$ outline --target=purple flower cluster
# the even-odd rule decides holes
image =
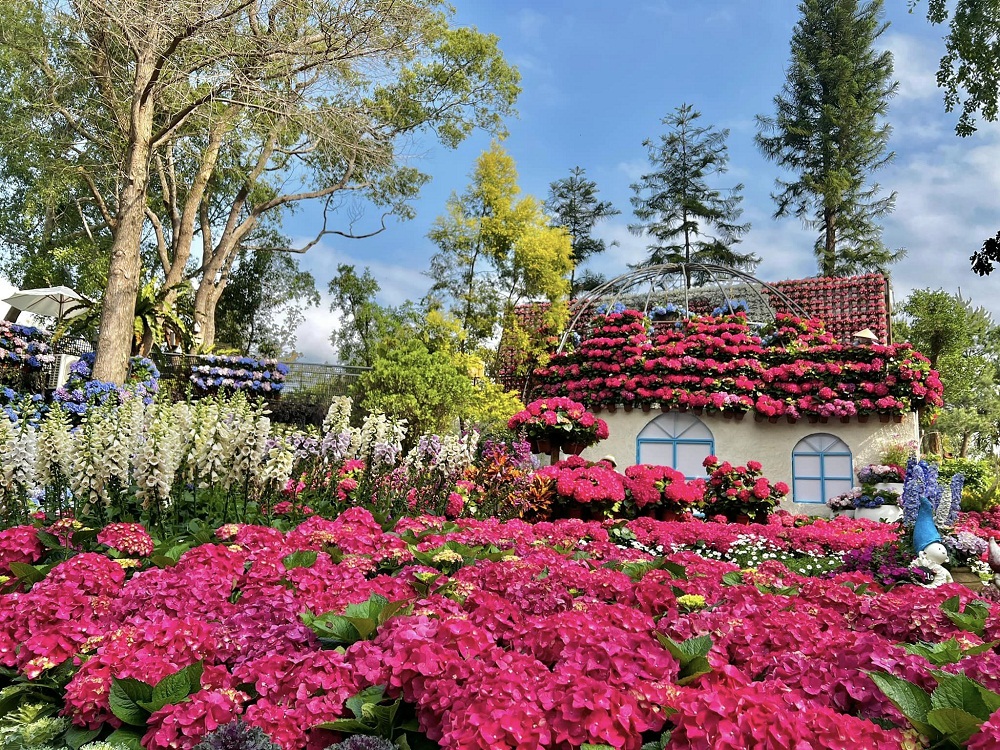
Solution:
[[[283,389],[285,377],[289,371],[288,366],[274,359],[257,359],[250,357],[206,355],[199,357],[199,364],[193,365],[190,379],[198,391],[204,393],[214,393],[220,391],[242,391],[266,394],[278,393]]]

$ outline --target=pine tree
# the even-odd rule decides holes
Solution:
[[[578,166],[572,169],[569,176],[551,183],[549,197],[545,204],[545,209],[554,216],[553,225],[565,228],[570,237],[574,266],[570,274],[571,297],[575,297],[581,289],[576,280],[576,269],[592,256],[603,252],[608,248],[604,240],[591,236],[596,222],[622,213],[609,202],[597,200],[597,183],[585,178],[585,170]]]
[[[665,263],[710,263],[752,270],[760,260],[753,253],[738,253],[732,248],[749,229],[749,225],[740,223],[743,184],[724,190],[709,187],[707,179],[726,172],[728,167],[727,129],[719,131],[696,124],[701,115],[689,105],[683,104],[661,122],[671,129],[656,142],[650,139],[644,141],[653,170],[631,186],[635,194],[631,200],[638,223],[629,225],[629,230],[638,236],[647,235],[652,239],[648,257],[639,267]]]
[[[882,198],[880,185],[868,182],[870,175],[890,162],[894,154],[887,150],[891,127],[884,121],[889,101],[896,91],[891,52],[874,48],[888,25],[881,20],[883,0],[862,3],[857,0],[804,0],[799,5],[801,17],[793,33],[787,79],[781,93],[775,97],[775,116],[758,116],[757,144],[766,157],[796,175],[791,181],[777,180],[775,218],[795,214],[806,226],[821,230],[814,249],[823,276],[847,275],[868,270],[883,270],[904,255],[904,250],[890,250],[882,241],[879,219],[894,209],[895,192]]]

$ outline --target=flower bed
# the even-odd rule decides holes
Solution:
[[[258,359],[250,357],[211,355],[203,355],[198,358],[198,364],[192,366],[190,380],[197,392],[205,394],[221,392],[230,392],[243,391],[251,393],[272,394],[280,393],[284,386],[284,380],[289,371],[288,366],[274,359]]]
[[[942,384],[926,358],[907,344],[856,346],[837,343],[818,323],[779,313],[775,324],[757,335],[742,313],[684,319],[669,323],[649,321],[641,311],[615,308],[594,318],[592,329],[572,351],[554,355],[546,366],[536,369],[535,377],[545,395],[569,397],[590,407],[634,406],[701,409],[721,414],[754,411],[763,418],[866,419],[871,415],[898,416],[913,410],[941,405]]]
[[[141,741],[148,750],[194,747],[205,734],[237,718],[264,731],[280,748],[328,747],[345,732],[385,733],[450,749],[575,748],[587,743],[638,750],[645,740],[668,748],[915,748],[921,739],[879,686],[897,677],[927,691],[947,683],[961,693],[977,679],[988,692],[1000,689],[997,653],[975,645],[1000,639],[1000,611],[991,609],[973,634],[968,621],[948,616],[950,597],[971,613],[978,600],[962,586],[882,588],[863,572],[806,577],[766,559],[750,570],[688,552],[695,539],[708,537],[718,547],[742,544],[733,526],[641,519],[623,526],[575,521],[540,523],[409,518],[387,533],[367,512],[356,508],[331,521],[314,517],[285,532],[268,527],[233,525],[218,529],[212,539],[149,550],[147,537],[134,527],[116,526],[84,545],[99,545],[62,561],[25,528],[0,532],[0,560],[17,575],[0,596],[0,664],[21,676],[1,694],[9,710],[52,701],[77,740]],[[878,540],[888,533],[876,524],[800,520],[782,513],[758,528],[769,543],[834,552]],[[990,711],[972,707],[971,748],[993,747],[999,740],[1000,713],[975,733]]]

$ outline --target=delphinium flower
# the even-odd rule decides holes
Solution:
[[[921,497],[925,495],[927,484],[927,479],[924,462],[918,462],[915,457],[911,456],[907,463],[904,481],[904,486],[900,504],[903,510],[903,523],[908,528],[912,528],[916,522]]]
[[[949,487],[951,500],[949,512],[944,525],[948,527],[953,527],[957,521],[959,512],[961,509],[961,501],[965,478],[963,474],[957,473],[952,478]]]

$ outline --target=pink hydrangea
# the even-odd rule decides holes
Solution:
[[[152,555],[155,545],[150,535],[141,524],[133,523],[111,523],[98,533],[97,539],[99,543],[128,556],[142,558]]]
[[[0,531],[0,575],[8,575],[10,571],[10,563],[34,563],[41,559],[44,549],[38,538],[36,529],[31,526],[17,526]]]

